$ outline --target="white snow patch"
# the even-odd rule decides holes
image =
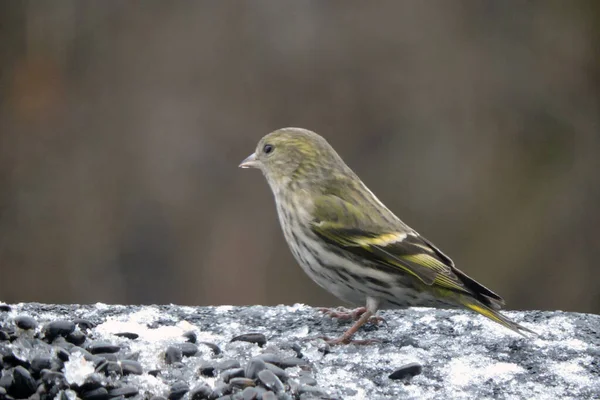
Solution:
[[[323,382],[331,382],[330,388],[349,390],[355,394],[343,397],[346,400],[363,400],[369,398],[368,394],[374,390],[374,383],[366,378],[361,378],[357,379],[356,374],[339,367],[326,367],[320,371],[317,375],[320,375],[319,380]]]
[[[431,324],[437,321],[434,315],[428,314],[430,315],[424,315],[423,317],[419,318],[419,322],[423,323],[424,324]]]
[[[544,324],[539,324],[535,326],[534,330],[541,336],[547,338],[571,338],[576,335],[575,328],[570,319],[566,316],[555,316],[550,319]]]
[[[291,331],[289,331],[288,335],[295,338],[303,338],[308,336],[310,331],[309,326],[305,325]]]
[[[589,345],[589,344],[584,342],[578,339],[572,338],[570,339],[566,339],[561,341],[564,346],[572,349],[578,351],[584,351],[588,349]]]
[[[201,331],[195,326],[186,321],[179,321],[176,325],[170,326],[163,326],[153,329],[147,327],[145,321],[152,321],[157,318],[156,309],[149,308],[130,315],[131,319],[124,321],[123,318],[109,318],[105,323],[98,325],[95,329],[96,334],[98,334],[113,342],[121,342],[128,341],[130,347],[133,352],[140,352],[140,362],[147,365],[151,368],[158,368],[164,364],[164,351],[169,345],[182,342],[182,337],[185,332],[194,331],[200,341],[215,341],[220,338],[213,334]],[[127,339],[117,338],[112,335],[122,332],[130,332],[139,335],[138,339],[132,342]],[[144,320],[144,324],[139,322]]]
[[[279,306],[287,307],[291,312],[296,311],[304,310],[311,307],[301,303],[296,303],[292,306],[285,306],[281,305]]]
[[[448,369],[447,377],[450,384],[456,386],[461,387],[466,386],[472,383],[482,383],[490,379],[497,381],[505,382],[511,379],[516,374],[526,372],[523,368],[516,364],[503,362],[495,362],[490,358],[479,355],[471,355],[451,360],[447,367]]]
[[[65,376],[68,382],[72,384],[82,385],[85,380],[85,378],[94,372],[94,364],[86,360],[81,352],[77,351],[70,355],[69,361],[65,363],[64,367],[65,371]]]
[[[192,314],[190,315],[196,314],[198,310],[196,307],[186,306],[177,306],[172,304],[170,305],[178,307],[181,311],[186,313],[187,314]]]
[[[109,309],[109,305],[108,305],[104,303],[98,302],[95,305],[96,309],[101,311],[105,311]]]
[[[241,326],[239,323],[235,322],[230,322],[222,324],[218,325],[226,332],[229,332],[233,334],[234,332],[238,332],[240,330]],[[255,328],[253,331],[257,331]]]
[[[146,394],[158,395],[167,397],[169,390],[169,386],[160,379],[149,374],[137,375],[130,376],[129,381],[140,389],[140,393],[143,397]]]
[[[579,358],[569,361],[559,362],[555,362],[550,365],[549,369],[566,382],[571,384],[575,383],[581,387],[585,387],[590,386],[592,382],[588,373],[582,365],[589,365],[593,361],[591,357],[586,357],[584,358]]]
[[[216,307],[215,308],[215,312],[218,314],[222,314],[228,312],[229,312],[234,309],[234,306],[230,305],[224,305]]]

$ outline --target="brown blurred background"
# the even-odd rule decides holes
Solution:
[[[0,300],[84,303],[272,304],[301,302],[315,305],[340,304],[310,281],[292,259],[280,231],[270,190],[260,173],[236,168],[265,133],[286,126],[301,126],[323,134],[380,199],[408,223],[454,258],[458,266],[505,297],[510,308],[553,309],[600,312],[600,205],[600,52],[600,1],[279,1],[55,1],[1,1],[0,6]]]

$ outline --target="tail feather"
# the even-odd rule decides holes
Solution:
[[[510,329],[524,337],[529,337],[523,333],[526,332],[535,336],[539,335],[537,333],[513,321],[497,311],[487,306],[476,300],[472,299],[461,299],[461,303],[466,307],[488,318],[493,321],[502,325]]]
[[[462,282],[467,289],[471,292],[474,297],[484,305],[489,307],[495,310],[500,310],[505,304],[503,299],[497,294],[473,279],[460,270],[454,267],[453,271],[458,277]]]

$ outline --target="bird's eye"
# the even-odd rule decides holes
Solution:
[[[264,153],[267,154],[271,153],[274,149],[274,147],[272,145],[268,144],[266,144],[263,148]]]

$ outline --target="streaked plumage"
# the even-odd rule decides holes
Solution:
[[[318,284],[342,300],[357,305],[366,305],[368,310],[354,326],[332,343],[348,343],[352,334],[380,308],[404,308],[412,306],[447,307],[461,306],[479,313],[519,333],[529,330],[511,321],[497,311],[505,304],[502,298],[455,267],[453,261],[430,242],[405,224],[380,202],[323,138],[315,133],[301,128],[285,128],[272,132],[261,139],[254,154],[242,162],[241,167],[254,167],[262,170],[274,194],[279,218],[285,237],[294,256],[305,272]]]

